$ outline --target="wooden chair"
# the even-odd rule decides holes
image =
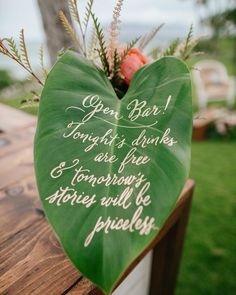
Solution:
[[[235,81],[233,77],[229,77],[226,69],[224,65],[218,61],[212,60],[204,60],[195,64],[193,72],[193,78],[196,86],[196,90],[198,98],[198,103],[199,109],[203,109],[207,107],[208,102],[215,101],[226,101],[228,106],[228,107],[232,108],[234,104],[235,94]]]

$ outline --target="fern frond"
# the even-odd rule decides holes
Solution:
[[[0,39],[0,53],[5,54],[3,55],[7,55],[7,49],[3,43],[4,41],[4,39]]]
[[[185,61],[193,56],[194,56],[194,52],[193,52],[196,45],[198,44],[199,40],[200,39],[194,38],[189,43],[188,48],[183,52],[181,49],[179,52],[179,57]],[[199,52],[195,52],[195,55],[202,54]]]
[[[25,42],[24,30],[23,28],[20,32],[20,45],[22,60],[28,69],[32,71],[32,69],[29,59],[27,50]]]
[[[191,24],[188,34],[186,39],[185,46],[184,50],[187,50],[188,47],[190,42],[191,42],[191,41],[193,37],[193,24]]]
[[[46,79],[48,75],[48,72],[46,68],[45,69],[44,60],[44,50],[42,45],[39,50],[40,65],[44,76],[45,78]]]
[[[129,43],[124,51],[121,56],[119,61],[120,65],[125,59],[131,49],[132,48],[133,48],[135,44],[139,41],[141,37],[138,37],[134,39]]]
[[[118,52],[116,48],[114,52],[113,69],[111,75],[112,82],[114,86],[115,86],[118,80],[120,80],[119,71],[120,73],[120,61],[118,56]]]
[[[20,37],[20,47],[22,52],[21,56],[16,44],[12,38],[8,38],[0,39],[0,53],[4,54],[5,55],[9,58],[17,63],[36,79],[41,86],[45,85],[43,83],[38,76],[34,73],[32,69],[29,61],[25,43],[24,36],[24,32],[22,29]],[[9,48],[5,46],[4,42],[5,40],[8,44]]]
[[[163,26],[165,24],[162,24],[160,25],[155,28],[151,30],[152,31],[148,33],[140,39],[139,46],[138,46],[141,51],[143,51],[146,47],[153,39],[157,34]]]
[[[125,59],[131,48],[133,48],[136,43],[137,43],[140,38],[141,37],[137,38],[136,38],[129,43],[126,48],[121,55],[119,59],[118,50],[116,49],[114,50],[113,57],[112,67],[110,69],[110,74],[109,78],[112,79],[113,82],[115,82],[117,81],[119,77],[120,67],[122,63]]]
[[[3,41],[6,41],[13,55],[19,60],[21,60],[21,56],[16,44],[15,40],[11,37],[12,38],[4,38]]]
[[[190,49],[190,52],[191,50],[190,48],[193,46],[193,25],[191,24],[189,31],[180,51],[181,59],[182,57],[185,61],[186,60]],[[194,46],[195,48],[195,45]]]
[[[181,59],[185,61],[191,57],[202,53],[194,52],[193,51],[195,47],[198,43],[199,42],[199,38],[194,38],[193,35],[193,26],[191,25],[188,33],[186,39],[182,40],[178,39],[174,40],[165,51],[162,52],[162,56],[166,56],[166,55],[179,57]]]
[[[169,46],[166,50],[165,49],[162,55],[165,56],[171,56],[175,55],[178,47],[180,43],[180,39],[178,38],[174,40]]]
[[[92,12],[92,8],[94,3],[94,0],[88,0],[85,8],[85,16],[83,21],[84,27],[84,34],[86,34],[87,30],[90,17]]]
[[[194,49],[197,44],[199,40],[200,39],[192,39],[188,46],[187,50],[185,50],[183,51],[184,44],[180,44],[179,47],[179,49],[177,49],[177,52],[176,56],[178,56],[180,58],[185,61],[190,58],[194,55]],[[195,52],[196,55],[199,53]],[[200,52],[199,54],[201,54]]]
[[[69,21],[62,10],[60,11],[59,12],[59,17],[64,28],[68,34],[77,45],[81,51],[82,49],[83,51],[81,44],[81,43],[77,34],[71,25]]]
[[[95,29],[96,32],[99,45],[99,49],[97,50],[103,66],[104,71],[108,77],[110,74],[110,68],[108,60],[107,51],[107,47],[106,49],[104,34],[100,24],[97,17],[92,13],[91,12],[91,16],[93,20]]]

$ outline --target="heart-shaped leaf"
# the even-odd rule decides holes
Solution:
[[[106,294],[110,294],[111,290],[127,268],[138,255],[142,253],[156,236],[173,208],[188,175],[190,163],[190,153],[192,122],[191,88],[189,71],[184,63],[174,57],[165,57],[138,70],[134,76],[128,91],[122,100],[118,99],[108,79],[103,72],[87,60],[71,52],[67,52],[56,64],[51,71],[45,85],[40,102],[37,133],[35,139],[35,167],[38,187],[44,209],[48,219],[55,231],[67,255],[79,271],[101,288]]]

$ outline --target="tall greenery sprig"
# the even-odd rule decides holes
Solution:
[[[191,24],[190,28],[185,41],[183,44],[184,45],[183,48],[180,49],[180,54],[183,60],[189,59],[188,58],[190,49],[192,48],[193,38],[193,25]]]
[[[11,37],[12,38],[6,38],[2,40],[5,41],[3,40],[7,41],[9,47],[13,55],[15,55],[15,57],[19,60],[21,60],[21,55],[18,48],[17,47],[15,40]]]
[[[164,56],[168,56],[175,55],[177,49],[180,43],[181,42],[179,38],[176,39],[172,42],[171,43],[164,51],[162,55]]]
[[[194,38],[193,33],[193,25],[191,25],[191,26],[188,33],[187,37],[182,46],[182,48],[180,45],[179,52],[179,57],[185,61],[186,60],[194,56],[204,54],[201,52],[193,52],[195,47],[198,43],[199,42],[199,38]]]
[[[176,54],[175,55],[185,61],[194,56],[202,54],[202,52],[193,52],[195,47],[198,43],[199,42],[199,38],[194,38],[193,33],[193,25],[191,25],[188,33],[186,39],[182,41],[183,42],[179,44],[176,50]]]
[[[84,35],[86,35],[87,30],[90,18],[91,15],[94,2],[94,0],[88,0],[85,8],[85,16],[83,21],[84,27]]]
[[[111,73],[110,68],[108,57],[108,54],[105,39],[103,31],[97,17],[93,14],[95,13],[91,13],[95,29],[96,32],[99,45],[99,48],[97,49],[101,62],[103,66],[104,71],[108,77],[109,77]]]
[[[118,96],[118,97],[122,97],[124,94],[116,87],[120,84],[122,84],[122,79],[120,73],[120,69],[121,65],[127,56],[131,48],[133,48],[135,44],[139,41],[140,37],[138,37],[131,41],[119,56],[118,50],[116,48],[114,51],[113,63],[112,72],[110,76],[111,82]]]
[[[45,66],[44,61],[44,49],[42,45],[39,50],[39,56],[40,64],[44,78],[46,79],[48,75],[48,71]]]
[[[77,0],[68,0],[68,4],[71,14],[74,19],[81,27],[82,28],[80,17],[78,9]]]
[[[124,61],[128,54],[131,49],[132,48],[133,48],[140,39],[142,37],[138,37],[134,39],[127,45],[127,47],[126,48],[121,55],[120,59],[119,63],[120,61],[120,64]]]
[[[0,52],[8,57],[17,63],[27,71],[30,75],[34,77],[41,86],[45,85],[44,84],[41,80],[35,73],[32,68],[28,55],[28,52],[26,47],[24,34],[24,30],[22,29],[20,33],[19,41],[20,45],[20,49],[18,48],[14,39],[12,38],[6,38],[0,39]]]
[[[86,56],[86,46],[85,35],[83,29],[79,12],[77,2],[77,0],[68,0],[68,3],[71,14],[74,19],[79,26],[80,31],[82,36],[82,46],[80,46],[80,49],[84,56]],[[79,38],[75,32],[75,34],[77,39],[79,40]]]
[[[182,40],[179,38],[176,39],[172,42],[170,44],[166,49],[154,48],[149,54],[153,59],[157,59],[162,57],[165,56],[175,56],[185,61],[196,55],[202,54],[202,52],[194,52],[194,47],[198,44],[199,40],[199,38],[194,38],[193,35],[193,25],[190,26],[190,27],[186,38]]]
[[[164,25],[165,24],[160,24],[160,25],[151,30],[151,31],[142,37],[139,42],[138,46],[141,51],[143,51],[147,46],[154,38]]]
[[[78,47],[78,48],[81,52],[83,51],[83,47],[82,46],[79,38],[77,34],[73,28],[69,21],[65,15],[63,11],[60,11],[59,13],[59,17],[63,26],[65,30],[68,34]]]
[[[24,33],[24,29],[23,28],[20,32],[20,42],[21,56],[24,63],[28,69],[32,71],[32,67],[30,62],[29,59],[27,50],[26,46]]]
[[[94,0],[88,0],[85,7],[85,16],[82,23],[77,3],[77,0],[68,0],[68,3],[71,14],[75,21],[78,25],[79,26],[80,34],[82,38],[82,46],[80,46],[80,49],[82,53],[86,58],[87,56],[87,51],[86,36],[89,22],[92,10],[93,4],[94,4]],[[79,36],[77,36],[76,37],[79,41]],[[77,35],[75,32],[74,37]],[[66,28],[68,32],[68,30],[65,25],[65,29]],[[72,29],[73,29],[71,25],[69,24]],[[72,30],[68,27],[70,31]]]

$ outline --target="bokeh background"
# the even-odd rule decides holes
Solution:
[[[199,110],[197,89],[198,85],[193,80],[193,108],[196,113],[196,120],[202,120],[208,123],[203,131],[203,135],[193,141],[191,177],[196,181],[196,187],[181,267],[176,290],[176,295],[231,295],[236,294],[236,134],[235,105],[229,109],[226,102],[210,102],[204,110]],[[121,29],[121,41],[124,42],[147,32],[155,26],[165,22],[165,24],[147,49],[167,47],[173,39],[186,37],[191,24],[193,24],[195,37],[200,38],[195,50],[202,53],[192,57],[187,63],[192,71],[199,70],[194,67],[198,61],[210,59],[221,62],[225,67],[229,76],[236,77],[236,0],[167,0],[163,1],[151,0],[128,0],[124,2]],[[11,0],[0,0],[0,37],[13,37],[17,39],[21,28],[24,28],[31,61],[36,71],[40,68],[38,53],[39,48],[43,43],[46,51],[46,37],[37,0],[23,0],[19,1]],[[32,82],[20,67],[6,57],[0,55],[0,102],[18,108],[22,107],[21,101],[32,98]],[[113,8],[115,1],[107,0],[96,0],[94,10],[104,27],[108,25],[111,18]],[[23,108],[22,110],[37,115],[37,108]],[[217,110],[217,114],[208,120],[208,110]],[[85,1],[79,0],[79,5],[83,13]],[[46,64],[51,64],[46,52]]]

